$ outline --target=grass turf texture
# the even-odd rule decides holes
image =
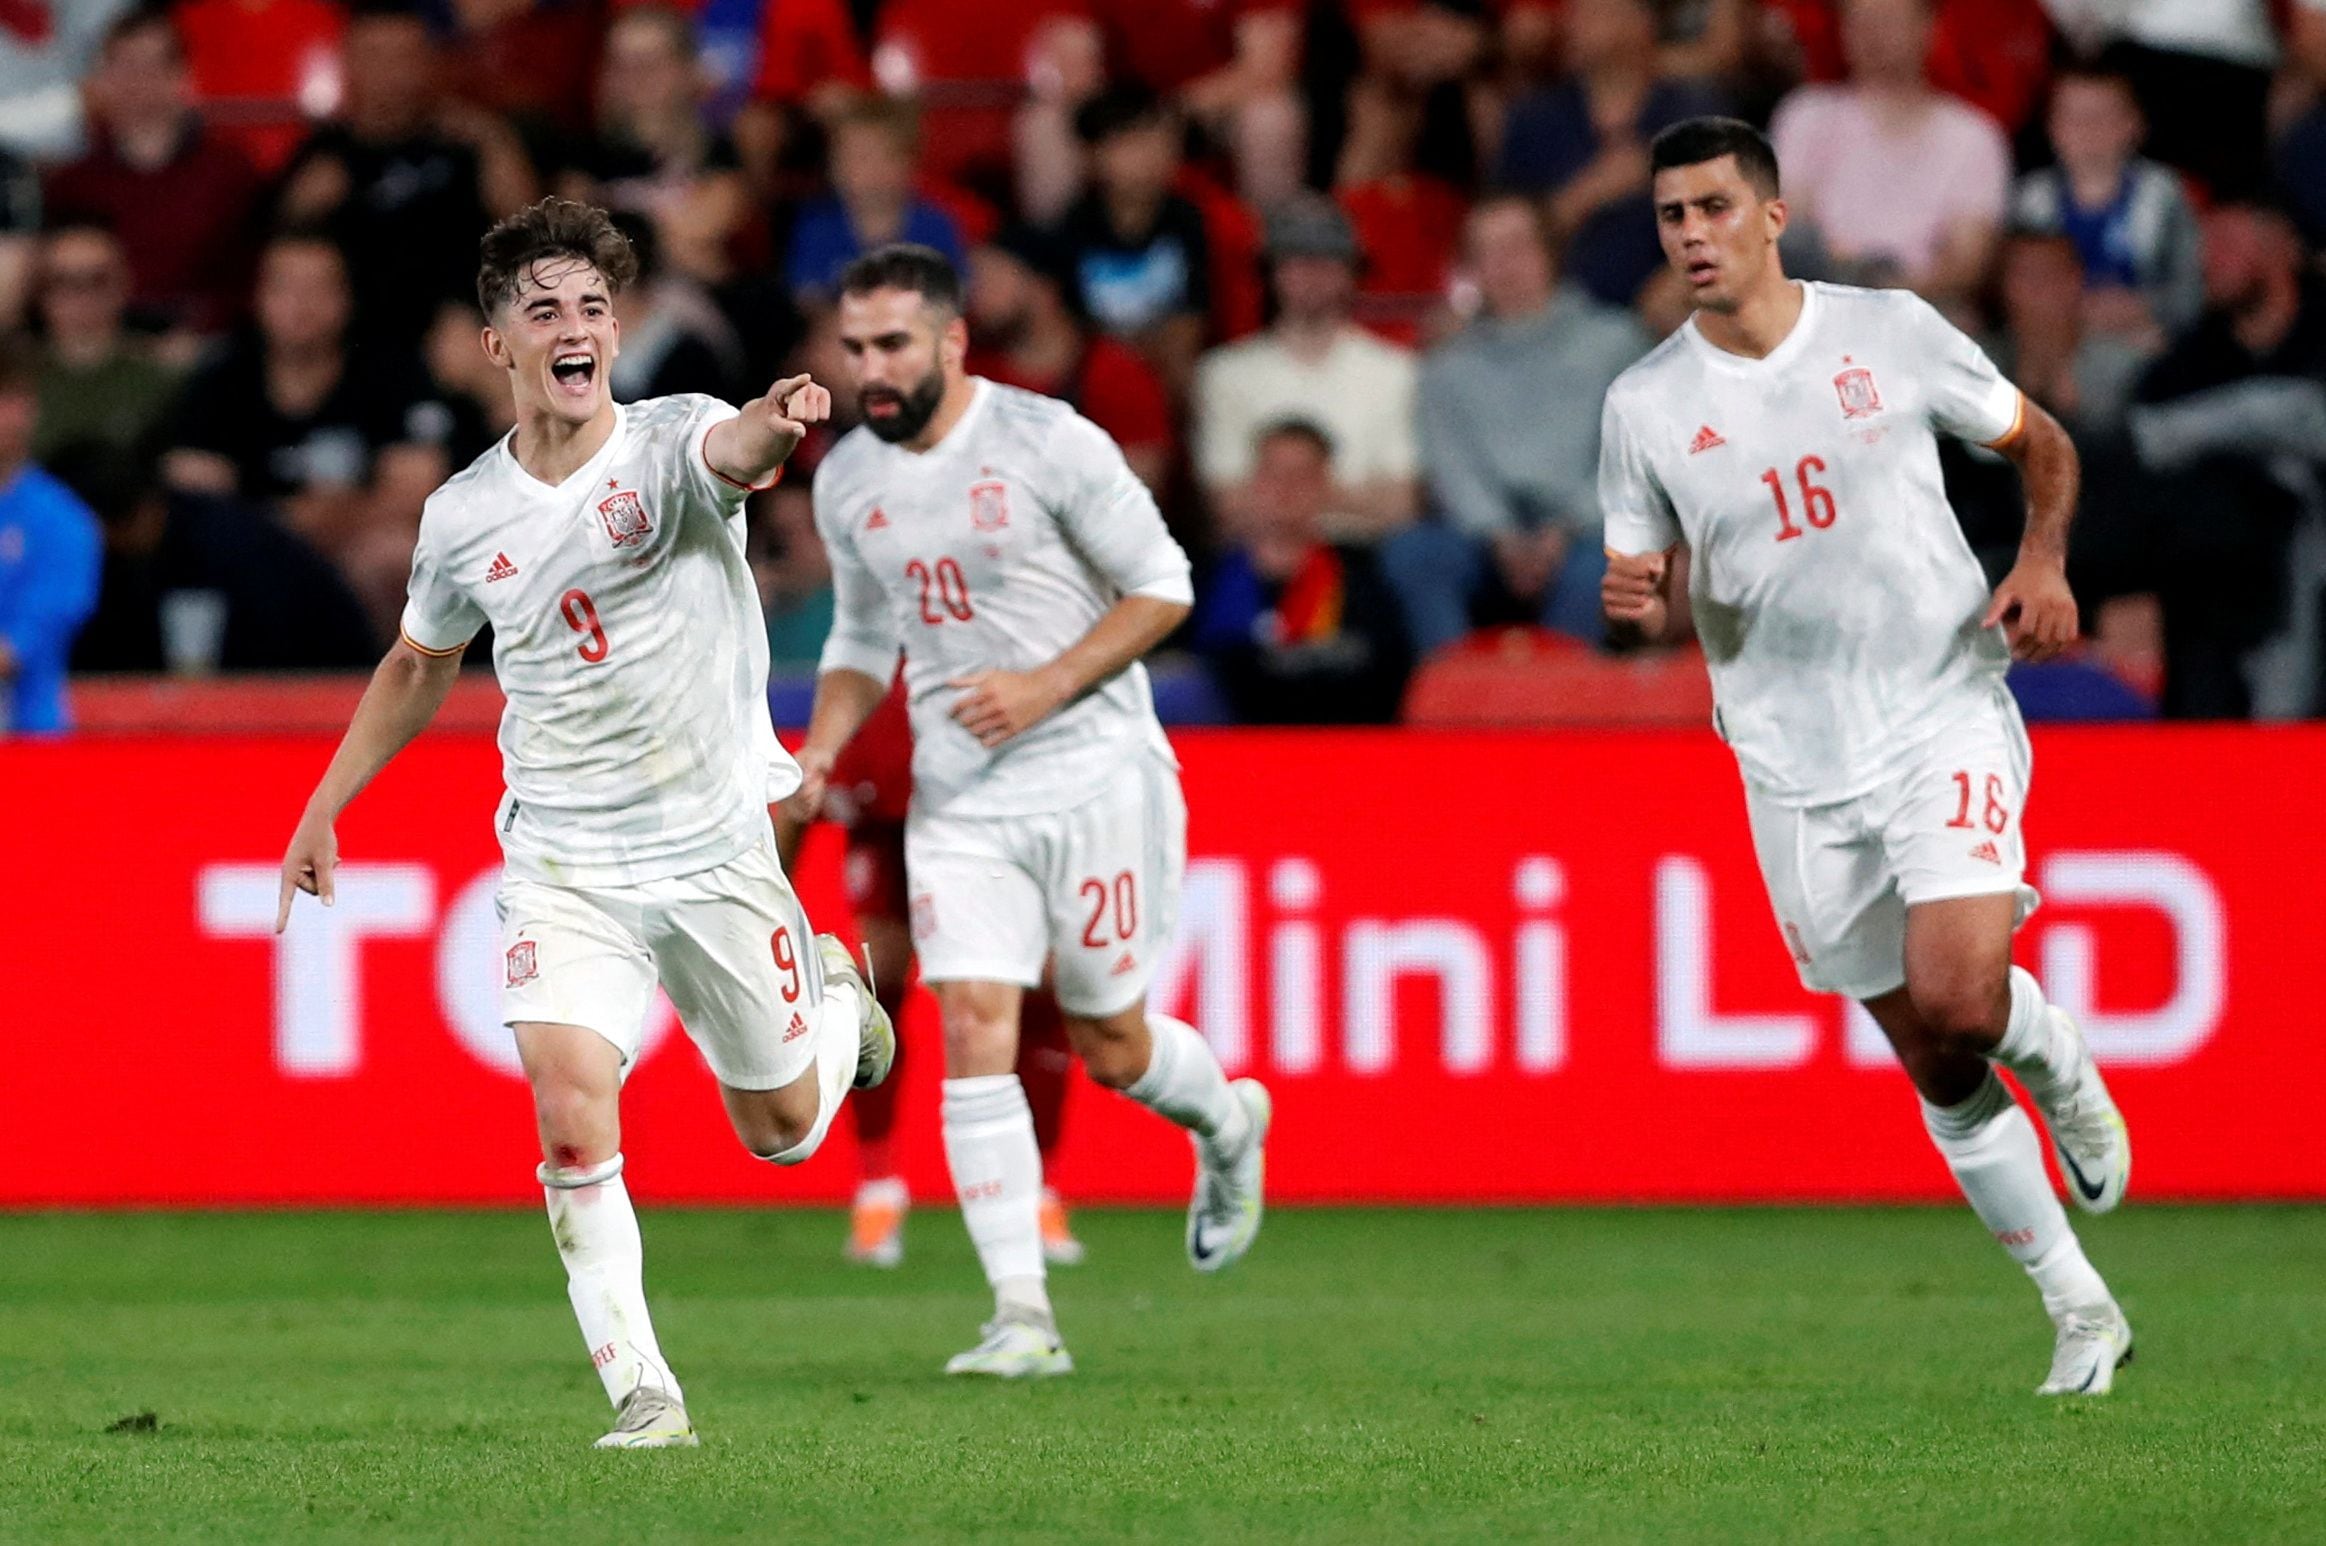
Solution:
[[[2326,1525],[2326,1210],[2136,1208],[2085,1230],[2135,1320],[2142,1357],[2103,1401],[2039,1402],[2050,1334],[2029,1286],[1961,1211],[1278,1211],[1251,1259],[1216,1281],[1185,1268],[1175,1215],[1085,1213],[1091,1264],[1053,1278],[1079,1373],[1035,1388],[961,1383],[936,1372],[973,1335],[986,1304],[956,1218],[916,1214],[902,1272],[855,1270],[837,1261],[842,1222],[831,1213],[645,1211],[651,1299],[705,1440],[699,1452],[591,1453],[607,1412],[569,1315],[545,1223],[533,1214],[0,1215],[0,1538],[546,1540],[1005,1541],[1951,1540],[2321,1540]],[[151,1410],[159,1427],[108,1434],[115,1420]]]

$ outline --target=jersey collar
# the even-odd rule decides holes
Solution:
[[[614,424],[606,440],[588,461],[553,486],[526,470],[514,453],[514,428],[504,435],[499,448],[509,470],[521,487],[532,493],[547,497],[564,496],[592,481],[607,462],[618,453],[626,439],[628,416],[626,405],[615,403],[614,408]]]
[[[1690,344],[1706,362],[1719,369],[1750,376],[1763,376],[1781,370],[1806,347],[1806,341],[1816,324],[1821,304],[1820,286],[1813,281],[1800,281],[1803,298],[1802,308],[1792,328],[1769,355],[1756,359],[1731,352],[1713,344],[1702,335],[1693,313],[1684,325]]]

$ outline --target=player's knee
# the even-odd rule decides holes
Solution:
[[[760,1160],[787,1166],[800,1164],[813,1155],[814,1150],[805,1146],[813,1126],[796,1127],[778,1120],[772,1120],[747,1132],[739,1134],[748,1152]]]
[[[964,1077],[979,1073],[1005,1072],[1014,1065],[1016,1026],[1008,1016],[987,1011],[983,1006],[949,1005],[943,1025],[947,1071],[954,1077]]]
[[[1128,1089],[1143,1076],[1150,1056],[1141,1024],[1106,1020],[1077,1022],[1071,1025],[1072,1040],[1092,1081],[1104,1087],[1119,1091]]]
[[[545,1158],[556,1168],[585,1168],[610,1156],[616,1142],[611,1114],[601,1094],[580,1084],[553,1080],[536,1083],[533,1094]]]
[[[1987,1053],[2001,1040],[2009,1016],[2008,992],[1998,993],[1986,984],[1950,984],[1914,995],[1914,1006],[1934,1052],[1941,1054]]]

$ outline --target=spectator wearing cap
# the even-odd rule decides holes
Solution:
[[[1061,228],[1071,252],[1081,308],[1098,327],[1128,342],[1148,359],[1176,397],[1186,391],[1206,335],[1211,298],[1210,246],[1201,209],[1173,190],[1181,168],[1181,126],[1175,115],[1153,93],[1136,86],[1113,86],[1086,103],[1076,113],[1075,131],[1090,155],[1091,186],[1069,211]]]
[[[94,444],[123,452],[148,444],[169,413],[178,387],[178,375],[130,338],[123,321],[130,290],[129,265],[120,240],[110,229],[87,222],[55,225],[42,239],[35,299],[43,343],[38,374],[39,420],[33,447],[34,457],[46,463],[67,446]]]
[[[1422,657],[1461,636],[1476,622],[1532,621],[1595,642],[1604,634],[1597,596],[1604,559],[1596,484],[1600,409],[1608,387],[1649,345],[1631,315],[1599,304],[1575,287],[1559,285],[1539,209],[1524,197],[1507,195],[1485,200],[1472,212],[1466,232],[1469,262],[1482,298],[1481,314],[1424,358],[1418,389],[1419,449],[1431,517],[1394,534],[1383,547],[1384,564],[1406,607],[1410,636]]]
[[[1266,724],[1388,723],[1395,718],[1412,657],[1398,606],[1370,547],[1333,543],[1326,537],[1335,490],[1333,447],[1325,431],[1309,421],[1290,419],[1265,427],[1256,436],[1248,491],[1220,552],[1207,571],[1190,624],[1189,641],[1241,721]]]
[[[1413,354],[1358,327],[1351,318],[1361,260],[1353,227],[1341,208],[1321,195],[1305,194],[1280,204],[1268,219],[1266,250],[1277,317],[1264,333],[1208,352],[1198,367],[1193,404],[1197,469],[1206,497],[1230,519],[1250,493],[1260,430],[1291,418],[1319,426],[1333,447],[1334,513],[1348,524],[1336,536],[1370,538],[1409,522],[1416,510],[1418,461],[1414,436],[1416,365]]]
[[[1055,237],[1027,225],[1004,227],[970,253],[966,299],[971,337],[971,373],[1066,401],[1117,441],[1135,474],[1161,496],[1176,453],[1170,405],[1160,381],[1142,358],[1119,341],[1093,331],[1075,309],[1070,254]]]
[[[117,232],[130,265],[132,306],[149,325],[210,333],[222,331],[240,315],[248,287],[250,216],[261,192],[258,174],[241,152],[212,134],[193,110],[189,70],[176,24],[165,10],[139,8],[112,26],[86,90],[95,122],[88,154],[50,174],[44,192],[50,218],[95,220]]]
[[[29,459],[37,407],[30,349],[20,340],[0,337],[0,735],[57,732],[70,727],[63,687],[72,640],[97,600],[101,559],[97,522],[82,502],[55,478]]]
[[[841,273],[852,260],[878,246],[906,241],[934,248],[959,265],[965,256],[959,228],[949,212],[917,192],[919,133],[914,110],[907,104],[866,97],[838,117],[830,126],[827,170],[831,193],[806,205],[793,229],[785,273],[795,297],[804,301],[834,297]]]

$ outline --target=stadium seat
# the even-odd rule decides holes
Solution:
[[[1405,723],[1436,726],[1705,724],[1711,717],[1712,697],[1701,654],[1694,646],[1625,656],[1605,655],[1578,641],[1538,628],[1512,628],[1478,633],[1431,657],[1413,676],[1403,705]]]

